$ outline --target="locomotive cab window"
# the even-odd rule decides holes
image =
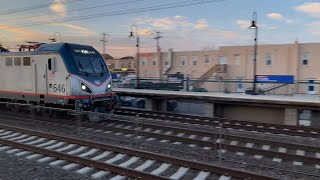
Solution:
[[[21,66],[21,57],[14,57],[14,66]]]
[[[102,56],[97,54],[97,52],[93,49],[81,49],[83,50],[78,49],[74,49],[74,53],[73,56],[77,65],[78,65],[78,71],[81,73],[88,75],[102,75],[106,73],[108,73],[108,69]]]
[[[23,66],[31,66],[31,61],[30,57],[23,57]]]
[[[52,61],[50,57],[48,60],[48,69],[51,70],[52,70],[52,64],[51,66]]]
[[[6,60],[6,66],[12,66],[13,65],[12,60],[12,58],[11,57],[7,57]]]
[[[50,70],[54,72],[56,71],[55,62],[55,58],[51,59],[53,58],[49,58],[48,61],[48,70]]]

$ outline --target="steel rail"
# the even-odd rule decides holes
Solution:
[[[159,112],[151,111],[128,108],[121,108],[114,111],[115,114],[123,115],[136,116],[137,114],[141,117],[151,118],[181,122],[185,123],[205,125],[212,126],[218,126],[222,123],[225,128],[242,129],[251,131],[268,132],[276,134],[284,134],[289,135],[309,137],[320,138],[320,129],[316,128],[304,127],[289,126],[285,125],[270,124],[247,121],[233,120],[222,118],[216,118],[199,116],[189,115],[175,114],[177,113]],[[220,122],[214,122],[218,120]]]
[[[302,144],[286,142],[277,141],[273,140],[269,140],[253,137],[249,137],[241,135],[235,135],[229,134],[226,132],[211,132],[203,130],[197,130],[185,128],[179,128],[172,126],[174,125],[168,126],[170,125],[157,124],[145,122],[139,122],[144,128],[148,128],[159,129],[168,131],[172,131],[182,133],[187,133],[191,135],[197,135],[207,137],[216,137],[219,135],[223,135],[225,140],[230,140],[239,141],[247,143],[253,143],[261,145],[266,145],[277,146],[286,148],[291,149],[297,149],[297,146],[299,150],[304,150],[316,153],[316,152],[320,152],[320,147],[316,146],[310,146]],[[134,125],[135,123],[134,121],[123,119],[113,120],[115,119],[108,119],[108,122],[123,123]],[[99,127],[93,124],[86,123],[82,123],[84,127],[85,126],[97,128]],[[107,128],[110,129],[107,127],[101,127],[99,128]]]
[[[282,171],[291,173],[295,173],[309,176],[318,177],[320,176],[319,174],[317,174],[306,172],[288,169],[278,167],[261,165],[262,164],[254,164],[246,162],[245,164],[248,165],[253,166],[257,166],[262,168],[273,169],[277,169],[278,171]],[[188,155],[194,156],[198,156],[204,158],[204,157],[213,158],[212,161],[215,161],[216,155],[212,156],[204,156],[203,154],[199,153],[189,153],[184,151],[168,148],[170,149],[165,148],[161,148],[162,149],[167,150],[172,152],[181,153],[181,154],[185,153]],[[132,141],[124,140],[116,140],[111,138],[96,136],[93,135],[93,137],[102,138],[111,141],[118,141],[124,143],[132,143]],[[51,119],[47,119],[51,122],[53,122],[74,126],[74,122],[64,121],[60,121]],[[131,130],[124,129],[118,128],[114,129],[117,131],[119,130],[117,129],[121,130],[121,133],[129,133],[133,131]],[[241,162],[234,160],[224,158],[225,163],[226,162],[235,163],[240,163],[241,165]],[[158,150],[158,146],[144,144],[143,147],[157,148]],[[98,129],[102,126],[96,125],[93,126],[88,126],[88,129],[89,128],[93,128]],[[157,136],[154,137],[165,137],[163,136],[165,135],[153,133]],[[174,135],[173,137],[172,135],[172,139],[170,135],[169,137],[171,140],[176,140]],[[108,131],[113,129],[110,127],[106,127],[107,132]],[[23,117],[21,117],[17,116],[21,119],[25,119],[30,120],[30,119]],[[8,116],[16,118],[15,116],[17,115],[16,113],[14,117],[10,115],[6,115]],[[38,121],[45,121],[43,120],[37,120],[33,119],[31,120]],[[141,134],[144,135],[149,135],[149,133],[145,134]],[[84,123],[84,127],[87,127],[85,124]],[[98,126],[99,128],[93,127]],[[203,143],[199,143],[197,144],[201,144]],[[188,140],[188,138],[185,139]]]
[[[170,135],[165,135],[137,130],[124,129],[115,127],[101,126],[101,124],[83,123],[82,121],[81,126],[83,127],[90,128],[101,129],[109,131],[117,131],[117,132],[133,134],[138,133],[142,136],[164,139],[191,144],[194,144],[206,147],[211,147],[215,148],[215,149],[221,145],[227,150],[234,152],[238,151],[256,155],[262,155],[266,157],[275,158],[280,158],[289,161],[298,161],[311,164],[319,164],[319,158],[298,155],[286,153],[267,150],[260,149],[256,148],[244,147],[235,145],[231,145],[224,143],[218,143],[187,138]],[[139,124],[146,128],[160,129],[169,131],[173,131],[181,133],[187,133],[191,135],[197,135],[209,137],[216,137],[219,135],[223,135],[225,140],[233,140],[243,142],[247,142],[254,143],[262,145],[276,146],[291,149],[304,150],[315,153],[320,151],[320,147],[301,145],[303,144],[298,144],[279,142],[267,140],[256,138],[249,138],[244,136],[240,136],[230,135],[226,133],[222,132],[218,133],[203,131],[189,129],[183,128],[178,128],[170,126],[152,124],[144,122],[139,122]],[[113,118],[108,120],[109,122],[124,123],[129,124],[133,126],[137,122],[125,120],[114,120]],[[68,124],[77,126],[76,122],[69,122]]]
[[[88,167],[92,167],[98,169],[106,171],[111,171],[111,172],[125,176],[132,177],[139,179],[147,179],[145,180],[151,179],[162,180],[169,179],[169,178],[158,176],[144,172],[131,169],[118,166],[97,161],[92,160],[88,158],[71,155],[47,149],[34,146],[11,141],[3,139],[0,138],[0,144],[28,151],[41,154],[48,156],[53,157],[64,160],[83,165]]]
[[[227,150],[235,152],[243,152],[255,155],[262,155],[268,157],[275,158],[279,158],[290,161],[300,161],[306,163],[315,164],[319,164],[320,162],[319,158],[297,155],[267,150],[231,145],[224,143],[219,143],[193,139],[181,137],[170,135],[162,135],[162,134],[133,130],[124,129],[113,127],[99,127],[99,125],[89,124],[83,124],[83,126],[90,128],[100,129],[107,130],[114,130],[125,133],[130,133],[134,134],[134,132],[138,132],[142,136],[165,139],[175,141],[204,146],[216,148],[221,145]],[[255,138],[240,137],[229,135],[225,133],[222,133],[226,139],[231,140],[229,139],[242,141],[242,139],[247,140],[247,142],[253,142],[258,143],[264,145],[277,145],[280,147],[291,148],[307,150],[313,150],[315,154],[315,152],[320,152],[320,148],[312,146],[308,146],[292,144],[288,143],[275,142],[267,140],[253,139]],[[191,135],[198,135],[210,137],[219,135],[219,133],[214,133],[202,131],[198,131],[182,128],[176,128],[168,126],[150,124],[146,123],[140,123],[143,127],[148,128],[160,129],[169,131],[173,131],[181,133],[188,133]],[[115,119],[110,121],[116,121]],[[133,124],[135,122],[129,122]]]
[[[117,146],[106,144],[96,143],[74,138],[60,136],[46,133],[39,131],[32,130],[21,128],[0,124],[0,128],[13,131],[24,133],[36,136],[44,137],[50,139],[54,139],[60,141],[71,143],[75,143],[84,146],[88,146],[94,148],[111,151],[128,154],[129,155],[142,157],[148,159],[153,159],[162,162],[169,162],[169,163],[181,166],[186,166],[195,169],[203,171],[209,171],[216,174],[229,176],[237,178],[246,179],[257,179],[262,180],[277,179],[276,177],[266,176],[267,175],[256,174],[251,172],[247,172],[240,170],[228,167],[224,167],[215,165],[211,165],[204,163],[196,162],[170,156],[167,156],[153,153],[139,150],[135,150],[128,148]]]

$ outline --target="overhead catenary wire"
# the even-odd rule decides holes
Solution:
[[[19,9],[19,12],[28,10],[32,8],[35,9],[41,8],[50,5],[57,3],[61,3],[66,4],[64,3],[69,3],[77,1],[81,1],[79,0],[68,0],[70,1],[65,0],[65,1],[56,2],[44,4],[33,6],[22,8],[11,10],[8,12],[9,11],[0,12],[0,15],[4,13],[10,13],[10,11],[18,11]],[[286,26],[286,28],[281,28],[281,25],[280,28],[271,29],[265,28],[260,28],[259,32],[260,31],[266,31],[264,32],[271,31],[286,31],[291,32],[289,31],[295,32],[297,28],[300,29],[301,29],[301,27],[291,26]],[[29,23],[23,23],[25,24],[20,24],[8,25],[2,26],[3,28],[0,27],[0,29],[9,29],[15,28],[17,27],[7,27],[10,26],[18,26],[23,25],[30,26],[37,25],[39,24]],[[76,12],[81,10],[90,9],[96,8],[96,6],[92,6],[94,7],[90,7],[79,9],[78,9],[67,11],[65,12]],[[132,1],[128,1],[124,2],[121,2],[117,3],[109,4],[110,6],[120,4],[130,3]],[[30,18],[33,17],[40,17],[44,15],[32,15],[34,16],[29,16]],[[59,14],[57,13],[51,13],[50,14],[46,14],[46,15]],[[309,27],[312,28],[316,28],[313,24],[313,26],[310,25]],[[47,23],[49,24],[56,23],[50,21]],[[18,19],[24,19],[29,17],[22,17]],[[144,1],[142,0],[131,0],[134,1]],[[69,21],[73,21],[72,19],[70,20],[66,20],[65,22]],[[44,24],[46,23],[42,22],[38,25]],[[128,14],[132,13],[136,13],[134,12],[128,12]],[[111,13],[110,15],[106,15],[109,16],[113,16]],[[106,5],[101,5],[104,6],[108,6],[108,4]],[[114,14],[114,16],[118,15],[119,14]],[[97,17],[93,17],[91,18],[95,18]],[[236,29],[237,31],[240,29]],[[19,18],[14,18],[17,19]]]
[[[1,29],[12,29],[16,28],[33,26],[37,25],[41,25],[59,23],[73,21],[84,20],[97,18],[111,16],[123,15],[130,14],[153,11],[160,10],[170,9],[182,7],[192,6],[211,3],[226,1],[224,0],[198,0],[200,1],[192,0],[188,0],[190,1],[185,1],[176,3],[172,3],[155,6],[151,6],[147,7],[132,9],[128,10],[118,11],[107,13],[96,14],[83,16],[74,17],[61,19],[51,20],[53,21],[42,21],[31,23],[18,24],[14,25],[6,26],[7,25],[0,26],[0,30]],[[1,28],[1,27],[5,27],[3,28]]]
[[[58,4],[64,4],[80,1],[84,1],[82,0],[64,0],[66,1],[53,2],[51,3],[41,4],[33,6],[26,7],[14,9],[1,12],[0,11],[0,15],[4,15],[16,13],[21,12],[37,9],[48,7],[48,6]]]
[[[70,10],[65,11],[65,13],[68,13],[81,11],[93,9],[106,7],[120,5],[132,3],[142,1],[146,1],[144,0],[132,0],[128,1],[114,3],[104,4],[96,6],[94,6],[83,8],[76,9]],[[52,13],[50,13],[39,15],[26,16],[22,17],[8,19],[0,20],[1,21],[13,21],[23,19],[25,20],[26,19],[41,17],[43,17],[53,15],[60,14],[56,12]]]

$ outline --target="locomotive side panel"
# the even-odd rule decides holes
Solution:
[[[4,99],[8,99],[15,100],[15,99],[28,102],[31,98],[26,95],[31,95],[35,93],[33,77],[32,59],[30,55],[17,55],[12,54],[0,57],[0,98]]]
[[[34,86],[36,94],[37,97],[39,93],[39,96],[47,94],[47,81],[46,68],[47,64],[46,63],[47,55],[35,55],[34,57],[33,55],[34,67],[34,79],[35,83]]]
[[[69,80],[68,73],[60,55],[56,54],[46,54],[44,55],[38,55],[34,57],[35,61],[35,68],[37,83],[36,81],[37,87],[37,93],[43,95],[45,103],[66,104],[68,101],[70,93],[70,85]]]

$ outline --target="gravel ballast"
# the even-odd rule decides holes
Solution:
[[[68,136],[79,138],[86,140],[95,141],[101,143],[109,143],[111,144],[140,149],[151,151],[157,153],[166,154],[182,158],[192,159],[192,160],[205,162],[214,164],[219,164],[224,165],[235,168],[240,168],[244,170],[249,170],[260,173],[264,174],[273,175],[282,179],[304,179],[304,177],[308,177],[308,179],[314,179],[307,176],[296,176],[293,174],[275,171],[268,168],[257,167],[244,163],[240,167],[238,163],[234,163],[225,161],[218,163],[215,158],[206,161],[195,154],[201,154],[207,157],[207,158],[212,157],[212,151],[204,151],[201,147],[197,148],[191,148],[184,144],[178,145],[174,145],[170,143],[162,143],[155,141],[146,141],[143,139],[137,139],[133,137],[125,137],[124,134],[120,135],[116,135],[113,133],[107,134],[99,132],[95,132],[91,130],[86,130],[85,128],[81,128],[81,134],[76,134],[77,130],[73,127],[62,126],[56,125],[51,125],[43,123],[38,122],[32,123],[21,124],[17,122],[13,123],[6,122],[6,124],[10,124],[15,126],[41,130],[45,130],[46,132],[51,133]],[[257,160],[252,158],[246,157],[241,158],[239,157],[232,157],[225,154],[228,159],[230,158],[240,162],[250,162],[254,164]],[[268,162],[261,163],[268,166],[276,166],[279,168],[287,166],[282,163],[281,165],[276,163],[267,161]],[[180,152],[171,151],[172,149],[180,150]],[[186,149],[188,153],[180,153],[185,151]],[[292,168],[292,164],[289,168]],[[306,168],[304,167],[298,167],[301,168]]]
[[[20,158],[14,155],[8,154],[1,150],[0,155],[0,180],[87,180],[91,179],[90,177],[78,174],[74,172],[65,171],[60,168],[37,162],[23,158]]]

